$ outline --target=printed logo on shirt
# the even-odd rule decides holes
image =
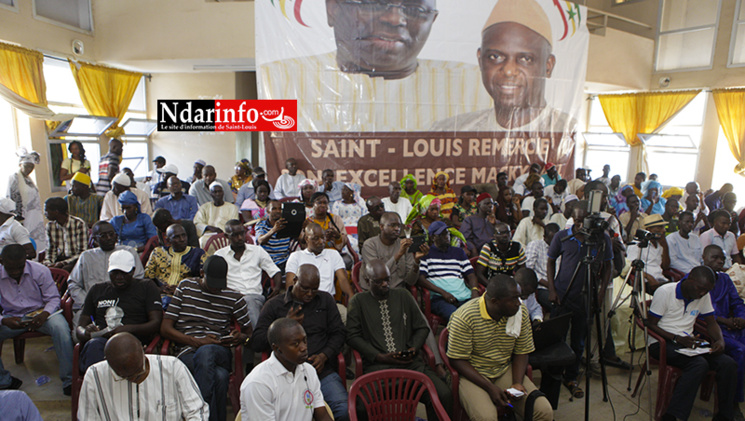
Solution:
[[[117,305],[118,301],[118,298],[117,300],[111,299],[113,300],[102,300],[98,301],[97,308],[104,308],[113,307]]]
[[[314,397],[312,393],[309,389],[306,389],[306,390],[303,397],[306,408],[311,408],[312,410],[312,404],[314,400]]]
[[[696,309],[697,310],[693,310],[690,312],[690,316],[697,317],[699,315],[700,311]]]

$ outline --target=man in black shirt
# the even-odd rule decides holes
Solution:
[[[122,332],[129,332],[146,344],[159,330],[162,318],[162,309],[159,289],[154,282],[133,279],[135,264],[133,255],[128,250],[118,250],[110,256],[108,270],[110,281],[95,285],[88,291],[76,329],[76,335],[83,347],[80,358],[80,367],[83,372],[91,365],[103,360],[105,343],[112,335]]]
[[[317,266],[305,264],[299,267],[296,280],[284,295],[277,296],[268,301],[263,308],[252,338],[252,346],[255,352],[271,351],[271,347],[267,337],[267,332],[273,321],[285,317],[297,320],[303,327],[307,335],[308,347],[308,362],[314,366],[321,381],[321,389],[324,399],[332,410],[335,420],[348,420],[347,390],[337,372],[337,355],[342,349],[346,336],[346,330],[339,314],[334,298],[327,292],[319,291],[320,276]]]

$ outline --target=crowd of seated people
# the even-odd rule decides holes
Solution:
[[[320,420],[327,415],[324,402],[335,419],[348,419],[347,385],[338,372],[337,356],[346,351],[345,344],[361,357],[361,372],[398,368],[423,372],[434,384],[443,407],[452,412],[457,400],[472,419],[496,419],[496,407],[512,406],[519,415],[531,407],[534,419],[559,419],[556,396],[531,393],[539,388],[526,377],[528,356],[535,351],[532,334],[544,321],[572,312],[568,342],[576,358],[559,376],[574,398],[584,397],[578,378],[584,347],[585,315],[581,284],[569,282],[584,254],[584,223],[591,191],[601,192],[601,217],[609,222],[596,270],[605,296],[612,279],[628,271],[629,260],[645,259],[644,280],[652,298],[650,329],[669,342],[667,363],[681,367],[687,387],[675,388],[673,401],[664,419],[687,419],[701,370],[730,370],[738,375],[718,384],[718,419],[733,419],[742,400],[745,359],[745,306],[726,271],[735,264],[744,264],[745,210],[737,210],[732,184],[703,193],[696,182],[663,188],[664,181],[641,172],[627,185],[605,165],[602,176],[591,180],[588,169],[578,168],[573,180],[562,179],[553,163],[536,163],[512,182],[502,172],[486,192],[484,186],[462,186],[457,197],[448,173],[440,170],[428,181],[408,175],[388,186],[388,197],[367,196],[358,184],[338,182],[332,169],[323,170],[321,180],[306,178],[297,159],[286,160],[286,172],[271,184],[264,170],[240,160],[229,182],[218,178],[214,166],[197,159],[191,177],[181,181],[178,168],[161,157],[154,159],[156,169],[143,181],[118,166],[124,144],[112,138],[109,151],[101,160],[97,184],[93,185],[89,166],[64,166],[68,195],[42,199],[30,176],[40,156],[23,150],[7,198],[0,199],[0,295],[2,299],[0,342],[33,330],[52,336],[65,395],[71,394],[72,348],[79,343],[79,376],[85,377],[78,407],[80,419],[120,404],[127,389],[119,383],[100,396],[92,385],[105,373],[153,392],[142,411],[155,412],[170,399],[178,399],[181,416],[225,420],[234,346],[244,345],[240,401],[243,414],[276,412],[277,395],[291,408],[305,405]],[[670,357],[670,349],[691,345],[681,329],[692,321],[675,311],[680,302],[695,306],[707,323],[713,354],[695,362]],[[610,366],[628,368],[616,355],[610,329],[599,357]],[[304,222],[285,220],[281,209],[293,200],[306,211]],[[460,396],[454,396],[446,382],[445,356],[460,378]],[[19,389],[22,383],[0,364],[0,389]],[[157,358],[138,352],[156,338],[170,343]],[[151,376],[191,375],[193,382],[176,387]],[[72,331],[59,312],[62,295],[72,303]],[[65,290],[57,290],[50,269],[69,272]],[[436,341],[445,326],[449,331],[447,355],[439,355]],[[651,232],[647,248],[634,244],[639,230]],[[302,403],[307,390],[318,400]],[[422,358],[425,348],[434,352],[433,360]],[[291,228],[300,233],[295,239],[285,233]],[[287,383],[265,378],[286,376]],[[266,361],[254,366],[263,351]],[[305,379],[297,383],[299,369]]]

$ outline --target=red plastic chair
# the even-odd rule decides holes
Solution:
[[[351,279],[352,285],[355,290],[355,294],[356,293],[364,292],[359,281],[360,279],[360,272],[363,262],[359,261],[354,264],[351,274]]]
[[[650,330],[648,330],[649,335],[654,338],[659,342],[660,346],[659,350],[660,356],[659,360],[654,359],[650,354],[650,364],[658,364],[658,383],[654,417],[656,421],[662,418],[671,401],[673,391],[683,371],[679,368],[667,365],[666,358],[666,340]],[[701,385],[700,398],[704,401],[709,401],[713,391],[716,380],[716,371],[709,371],[705,377]],[[639,390],[641,382],[646,374],[647,369],[646,360],[642,364],[639,377],[631,397],[635,397]],[[643,322],[640,318],[635,316],[634,318],[637,325],[643,332],[644,327]],[[715,398],[715,414],[718,403]]]
[[[681,280],[686,274],[679,270],[671,268],[668,269],[663,271],[663,276],[664,276],[669,279],[673,282],[677,282]]]
[[[50,268],[51,275],[58,289],[60,296],[64,295],[67,289],[67,283],[69,276],[69,272],[63,269],[59,268]]]
[[[431,403],[440,421],[449,421],[450,418],[439,400],[434,384],[426,375],[415,371],[396,369],[391,369],[372,372],[356,379],[350,388],[348,404],[350,420],[357,421],[357,404],[359,399],[366,411],[369,421],[393,421],[416,420],[417,406],[425,391],[430,395]]]
[[[346,385],[347,378],[346,375],[346,368],[347,366],[346,359],[342,353],[339,353],[337,356],[338,374],[342,380],[342,384]],[[266,360],[270,357],[270,352],[264,351],[261,355],[261,360],[262,362]]]
[[[348,236],[346,238],[346,247],[348,251],[352,257],[355,264],[361,261],[358,254],[354,249],[352,246]]]
[[[73,353],[72,383],[71,392],[71,410],[72,420],[78,420],[77,416],[80,392],[81,391],[84,378],[84,373],[80,373],[79,359],[82,348],[80,343],[75,345]],[[157,345],[161,340],[160,336],[156,335],[150,343],[145,349],[145,354],[157,354]],[[70,310],[72,303],[70,299]]]
[[[143,266],[146,265],[152,252],[159,244],[159,238],[157,234],[148,240],[144,247],[144,249],[140,256],[140,259]]]
[[[204,248],[206,255],[211,256],[216,251],[229,245],[231,241],[226,237],[224,233],[220,233],[211,236],[207,241]]]

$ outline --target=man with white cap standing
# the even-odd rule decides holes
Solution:
[[[23,246],[26,251],[27,258],[32,259],[36,257],[36,252],[31,241],[29,232],[21,223],[15,220],[15,216],[16,204],[11,199],[5,198],[0,198],[0,253],[5,246],[12,244],[19,244]]]
[[[203,170],[206,165],[206,161],[199,159],[194,162],[193,169],[193,174],[185,179],[188,183],[192,184],[196,181],[203,179]]]
[[[123,332],[128,332],[136,336],[143,344],[147,344],[159,330],[162,319],[162,309],[160,291],[151,280],[134,279],[135,267],[135,257],[127,250],[118,250],[111,254],[108,267],[109,281],[94,285],[88,292],[76,330],[77,339],[84,344],[80,357],[80,367],[83,372],[90,366],[104,359],[104,348],[110,336]]]
[[[119,173],[113,178],[111,190],[107,192],[104,197],[100,217],[101,220],[109,220],[115,216],[124,215],[118,200],[119,195],[128,190],[135,194],[139,203],[141,208],[141,212],[152,216],[153,211],[149,196],[147,193],[135,187],[131,187],[132,179],[124,173]]]
[[[500,0],[493,9],[482,30],[482,43],[477,53],[483,85],[494,101],[494,107],[454,117],[435,123],[434,130],[487,131],[570,132],[576,123],[570,116],[547,105],[545,97],[546,80],[551,77],[557,59],[552,53],[553,40],[550,20],[541,5],[534,0]]]

